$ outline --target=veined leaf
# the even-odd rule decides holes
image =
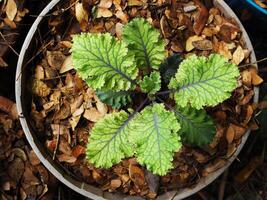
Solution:
[[[177,108],[173,110],[177,118],[181,125],[181,130],[178,132],[181,132],[181,138],[186,142],[201,147],[210,143],[211,143],[214,137],[216,132],[216,128],[214,123],[211,117],[207,114],[205,110],[197,110],[193,108],[189,107],[184,107],[186,108]]]
[[[73,39],[72,56],[73,63],[75,68],[78,72],[80,76],[84,79],[91,88],[95,89],[102,89],[116,91],[127,90],[134,84],[134,80],[137,76],[138,70],[134,61],[134,56],[129,56],[127,47],[125,43],[121,41],[118,41],[108,33],[102,34],[97,34],[83,33],[79,35],[75,35]]]
[[[214,106],[223,101],[227,99],[231,96],[231,92],[237,87],[237,78],[240,74],[238,68],[235,64],[229,63],[223,56],[216,54],[212,54],[207,58],[202,56],[198,57],[195,55],[191,56],[183,61],[180,65],[175,77],[170,80],[169,89],[174,89],[178,90],[174,95],[176,103],[182,107],[188,106],[188,102],[193,107],[199,109],[203,108],[205,106]]]
[[[174,113],[166,110],[165,109],[163,104],[155,104],[155,105],[146,107],[135,119],[130,122],[129,128],[131,136],[130,136],[134,143],[137,145],[136,150],[137,159],[139,163],[146,166],[148,170],[152,171],[152,173],[160,175],[164,175],[173,167],[172,163],[174,152],[177,152],[181,147],[180,138],[177,133],[180,128],[180,126],[175,117]]]
[[[137,62],[137,66],[143,68],[147,67],[150,68],[158,69],[165,56],[164,41],[160,38],[160,34],[157,29],[153,28],[145,19],[141,18],[136,18],[124,26],[123,33],[123,40],[128,44],[129,52],[134,54]]]
[[[172,77],[174,77],[176,73],[178,68],[179,68],[179,65],[182,61],[182,59],[180,55],[178,54],[174,54],[170,56],[163,61],[160,66],[160,71],[162,78],[163,82],[167,85],[168,85]]]
[[[150,94],[154,94],[160,90],[161,88],[161,77],[159,72],[154,72],[156,71],[152,72],[149,76],[145,76],[141,82],[140,80],[140,84],[139,82],[142,91]]]
[[[117,109],[118,109],[126,105],[132,101],[131,96],[130,97],[131,92],[129,91],[120,91],[116,92],[112,91],[99,91],[98,89],[97,94],[97,95],[102,102],[108,105],[112,106],[112,108]]]
[[[89,162],[93,163],[96,167],[108,168],[115,164],[119,163],[123,158],[127,157],[132,156],[134,152],[133,148],[131,144],[129,144],[127,127],[132,118],[124,111],[119,111],[121,112],[109,114],[97,122],[91,131],[88,143],[87,148],[86,154]]]

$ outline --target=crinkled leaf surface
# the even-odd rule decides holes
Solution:
[[[163,82],[167,85],[168,85],[172,77],[174,77],[176,73],[180,63],[181,63],[182,59],[180,55],[178,54],[174,54],[170,56],[163,61],[160,66],[160,71],[162,78]]]
[[[128,43],[129,51],[134,54],[137,62],[137,66],[141,68],[145,68],[146,67],[151,68],[158,69],[165,56],[164,41],[160,38],[160,34],[157,29],[153,28],[145,19],[141,18],[136,18],[123,27],[123,40]]]
[[[228,62],[223,56],[216,54],[211,54],[208,58],[201,56],[200,57],[193,55],[183,61],[180,65],[175,77],[170,80],[169,89],[173,89],[177,90],[174,95],[177,104],[183,107],[187,106],[188,102],[193,107],[199,109],[203,108],[205,106],[214,106],[223,101],[227,99],[231,96],[231,92],[237,87],[237,78],[240,74],[237,66],[233,64]]]
[[[141,82],[140,80],[140,84],[139,82],[142,91],[150,94],[154,94],[160,90],[161,88],[161,77],[159,72],[153,71],[155,72],[152,72],[149,76],[145,76]]]
[[[180,131],[182,140],[193,145],[195,145],[201,147],[210,143],[211,143],[214,137],[216,132],[216,128],[214,123],[211,117],[207,114],[205,110],[198,110],[190,107],[180,108],[177,107],[173,112],[174,112],[177,118],[181,125],[181,129]]]
[[[166,111],[163,104],[154,104],[153,106],[149,106],[144,109],[134,120],[132,120],[129,127],[131,136],[131,141],[132,139],[136,146],[136,154],[138,162],[143,165],[146,165],[147,169],[153,173],[159,175],[164,175],[173,167],[172,163],[174,152],[176,152],[180,149],[181,145],[180,138],[177,133],[180,128],[180,126],[173,112]]]
[[[95,89],[102,89],[116,91],[125,90],[129,89],[134,82],[133,80],[137,77],[138,70],[134,61],[134,56],[129,56],[127,47],[125,43],[121,41],[118,41],[108,33],[100,34],[83,33],[79,35],[75,35],[73,39],[72,56],[73,63],[75,68],[78,72],[80,76],[84,79],[91,88]]]
[[[119,163],[123,158],[128,157],[133,155],[134,151],[132,147],[129,143],[128,137],[128,133],[127,129],[130,122],[132,118],[124,111],[119,111],[121,112],[109,114],[97,122],[91,131],[87,147],[86,155],[90,163],[92,163],[97,167],[109,168],[114,164]]]
[[[97,95],[102,102],[108,105],[112,106],[112,108],[117,109],[118,109],[126,105],[132,101],[131,96],[132,91],[116,91],[118,92],[110,91],[99,91],[98,89],[97,94]]]

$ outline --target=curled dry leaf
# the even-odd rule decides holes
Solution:
[[[64,61],[62,65],[60,70],[60,74],[67,72],[73,69],[74,69],[74,67],[71,56],[68,56]]]
[[[109,9],[105,8],[98,8],[97,11],[97,18],[101,18],[101,17],[105,18],[109,18],[109,17],[113,16],[113,14]]]
[[[51,128],[53,135],[62,135],[67,134],[67,136],[69,131],[67,126],[60,124],[51,124]]]
[[[16,29],[17,27],[15,22],[10,20],[10,19],[6,17],[5,19],[4,17],[4,23],[12,29]]]
[[[54,120],[61,120],[66,119],[69,115],[70,117],[71,112],[69,103],[65,102],[64,102],[62,106],[60,108],[54,115]]]
[[[115,27],[116,35],[120,40],[122,36],[123,27],[123,24],[118,22],[119,23],[116,23]]]
[[[220,30],[218,34],[221,39],[225,42],[229,43],[233,41],[234,38],[235,40],[235,37],[240,30],[238,27],[231,23],[227,22],[225,23],[224,23],[220,26]]]
[[[66,56],[60,51],[47,51],[47,56],[46,56],[48,64],[53,68],[59,70],[66,59]]]
[[[226,160],[220,158],[216,160],[212,163],[208,165],[204,168],[202,173],[204,177],[205,176],[206,176],[211,173],[223,167],[224,165],[225,167],[226,161]]]
[[[72,163],[76,162],[77,158],[71,155],[63,154],[59,155],[57,155],[57,158],[59,161],[60,162]]]
[[[31,150],[28,155],[30,163],[34,166],[39,165],[40,164],[40,160],[39,159],[33,150]]]
[[[115,15],[117,15],[115,16],[123,22],[123,23],[127,23],[128,21],[128,17],[129,19],[128,15],[121,10],[118,10]]]
[[[214,51],[222,55],[229,60],[232,59],[232,55],[228,48],[227,44],[225,42],[221,41],[217,41],[213,43],[214,49]]]
[[[263,84],[263,80],[258,74],[258,72],[256,68],[252,67],[250,67],[249,70],[251,72],[252,84],[256,86],[261,84],[262,82]]]
[[[231,127],[234,131],[234,137],[235,141],[236,139],[240,139],[245,133],[246,132],[246,128],[243,127],[235,124],[231,123],[229,127]]]
[[[15,158],[8,166],[7,174],[8,172],[8,174],[12,179],[13,180],[17,183],[18,183],[22,176],[24,172],[25,167],[24,163],[21,158]]]
[[[41,65],[37,65],[35,69],[35,78],[39,80],[40,80],[44,79],[45,75],[44,69]]]
[[[17,5],[15,1],[16,0],[8,0],[6,6],[6,14],[9,20],[12,21],[13,21],[17,13]]]
[[[196,49],[201,50],[212,50],[213,46],[211,41],[206,39],[202,39],[204,40],[193,41],[192,44]]]
[[[99,2],[98,7],[103,8],[109,9],[112,5],[112,0],[100,0],[100,4]]]
[[[237,103],[240,105],[245,105],[249,103],[254,95],[254,91],[253,90],[249,90],[247,94]]]
[[[233,63],[237,65],[238,65],[244,60],[245,56],[244,52],[241,46],[238,46],[234,53],[233,54]]]
[[[82,3],[78,2],[75,5],[75,14],[76,18],[79,23],[88,22],[89,18],[87,10],[85,10]]]
[[[246,70],[242,71],[241,75],[243,84],[244,84],[249,87],[251,86],[252,82],[252,75],[250,70]]]
[[[195,35],[190,37],[186,40],[186,51],[188,52],[194,49],[195,47],[193,44],[193,42],[200,41],[204,39],[200,36]]]
[[[33,82],[32,86],[32,90],[33,94],[34,94],[40,97],[45,97],[49,95],[51,91],[51,90],[44,82],[40,80],[34,79]]]
[[[143,170],[137,166],[135,165],[130,164],[129,167],[129,173],[130,179],[134,182],[136,186],[141,187],[145,185],[145,175]]]
[[[115,179],[111,180],[110,184],[110,188],[113,190],[114,190],[120,187],[122,183],[123,182],[119,179]]]
[[[74,147],[72,151],[72,155],[77,158],[81,155],[84,155],[86,151],[85,147],[81,146],[82,145],[78,145]]]
[[[86,110],[85,111],[83,115],[83,117],[90,121],[95,122],[96,122],[104,116],[103,114],[99,112],[96,108],[92,107],[94,108],[90,108]]]
[[[233,142],[235,135],[235,131],[232,126],[229,126],[226,132],[226,137],[228,144],[231,144]]]
[[[73,116],[70,118],[68,119],[70,120],[68,120],[70,124],[73,131],[74,131],[79,122],[79,121],[81,117],[81,115],[76,115],[78,116]],[[83,110],[84,112],[84,109]]]
[[[144,6],[147,2],[147,0],[128,0],[128,6]]]
[[[209,16],[209,13],[206,7],[198,0],[194,0],[194,1],[199,8],[199,11],[197,15],[195,16],[194,21],[193,28],[196,34],[199,35],[200,35],[205,26]]]

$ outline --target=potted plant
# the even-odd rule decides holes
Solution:
[[[21,52],[17,70],[16,91],[18,110],[21,115],[21,122],[27,137],[37,155],[53,174],[64,183],[78,192],[94,199],[110,199],[123,198],[132,195],[150,198],[166,199],[167,197],[179,199],[186,197],[201,189],[214,180],[235,158],[241,149],[249,133],[248,124],[253,114],[252,97],[256,101],[258,96],[256,86],[262,82],[255,69],[246,63],[256,61],[251,45],[245,31],[242,26],[224,17],[218,7],[231,16],[235,17],[227,5],[220,1],[213,1],[217,7],[211,6],[209,11],[200,1],[188,2],[160,2],[132,1],[120,2],[103,0],[99,2],[70,3],[68,6],[60,4],[63,12],[54,11],[47,22],[41,18],[60,1],[52,1],[40,15],[29,32]],[[34,50],[33,37],[38,26],[43,29],[50,27],[52,33],[44,39],[49,42],[42,49],[42,57],[26,59]],[[75,21],[62,20],[62,15],[75,16]],[[30,74],[28,66],[32,69]]]

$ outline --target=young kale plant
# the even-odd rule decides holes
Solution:
[[[215,135],[215,125],[204,109],[205,106],[214,106],[229,98],[232,92],[237,86],[237,78],[240,74],[237,66],[228,62],[222,55],[214,54],[207,57],[192,55],[182,61],[180,56],[175,54],[167,58],[164,42],[160,37],[160,33],[155,29],[144,19],[136,18],[124,26],[122,40],[117,39],[108,33],[100,34],[83,33],[79,35],[75,35],[73,39],[72,57],[75,68],[80,76],[90,87],[94,89],[101,100],[119,111],[106,115],[96,123],[91,131],[86,151],[87,159],[97,167],[109,168],[118,163],[126,157],[136,156],[138,162],[156,175],[165,175],[172,167],[173,155],[182,147],[182,142],[201,147],[210,143]],[[136,100],[140,98],[145,99],[141,102]]]

